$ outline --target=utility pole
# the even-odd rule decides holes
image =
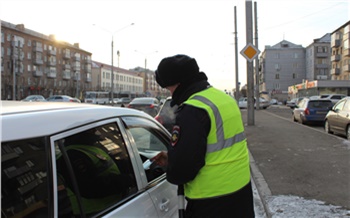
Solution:
[[[248,119],[247,117],[248,125],[254,125],[255,121],[254,120],[254,87],[253,66],[253,62],[251,62],[247,61],[247,100],[248,114],[247,112]],[[253,39],[252,41],[253,36],[252,31],[252,1],[250,0],[246,0],[246,40],[247,44],[252,44]]]
[[[236,5],[234,8],[234,17],[235,25],[234,23],[235,29],[235,33],[234,31],[235,37],[235,83],[236,81],[235,88],[236,86],[235,98],[238,104],[239,98],[239,81],[238,74],[239,76],[238,69],[238,47],[237,30],[237,22]]]
[[[258,111],[260,108],[260,101],[259,78],[259,56],[257,55],[255,59],[255,89],[256,103],[256,107]],[[257,18],[257,2],[254,2],[254,16],[255,36],[255,46],[258,50],[258,27]]]

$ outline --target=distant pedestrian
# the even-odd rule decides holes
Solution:
[[[235,100],[224,92],[213,87],[208,83],[206,74],[200,71],[195,59],[185,55],[177,55],[162,59],[156,71],[156,80],[160,86],[169,90],[172,95],[171,106],[178,105],[175,124],[173,128],[171,141],[167,152],[162,152],[151,159],[160,165],[167,165],[167,180],[171,183],[184,186],[187,203],[185,217],[230,217],[247,218],[254,217],[254,209],[252,189],[250,179],[249,154],[240,110]]]

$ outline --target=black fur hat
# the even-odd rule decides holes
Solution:
[[[178,54],[178,55],[167,57],[161,60],[155,73],[156,75],[156,80],[159,85],[164,88],[179,83],[183,83],[187,81],[191,80],[199,74],[199,68],[195,59],[185,55]]]

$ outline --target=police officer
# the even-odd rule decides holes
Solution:
[[[196,60],[186,55],[176,55],[162,59],[156,71],[156,81],[160,86],[169,90],[172,95],[171,106],[178,105],[175,124],[172,131],[172,138],[167,152],[161,152],[151,160],[160,165],[167,165],[167,180],[175,185],[184,185],[187,203],[185,217],[231,217],[247,218],[254,217],[254,209],[247,144],[241,114],[236,102],[232,97],[213,87],[208,83],[206,73],[200,72]]]

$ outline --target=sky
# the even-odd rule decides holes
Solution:
[[[144,67],[147,59],[146,68],[155,71],[162,58],[179,54],[186,54],[196,59],[201,71],[206,73],[212,85],[222,90],[231,90],[235,88],[236,79],[235,50],[235,20],[234,10],[236,6],[238,65],[238,80],[242,86],[246,84],[247,78],[246,66],[247,61],[239,52],[247,45],[246,36],[246,1],[242,0],[0,0],[0,19],[15,24],[23,24],[27,28],[46,35],[54,34],[57,40],[61,40],[72,44],[79,43],[81,49],[92,53],[92,60],[104,63],[111,64],[112,38],[113,40],[113,64],[121,68],[130,69],[138,66]],[[332,32],[350,20],[350,0],[256,0],[252,1],[253,17],[254,21],[254,1],[257,5],[257,28],[258,48],[262,53],[266,45],[272,46],[284,40],[306,47],[311,44],[314,40]],[[119,59],[116,52],[120,53]]]

